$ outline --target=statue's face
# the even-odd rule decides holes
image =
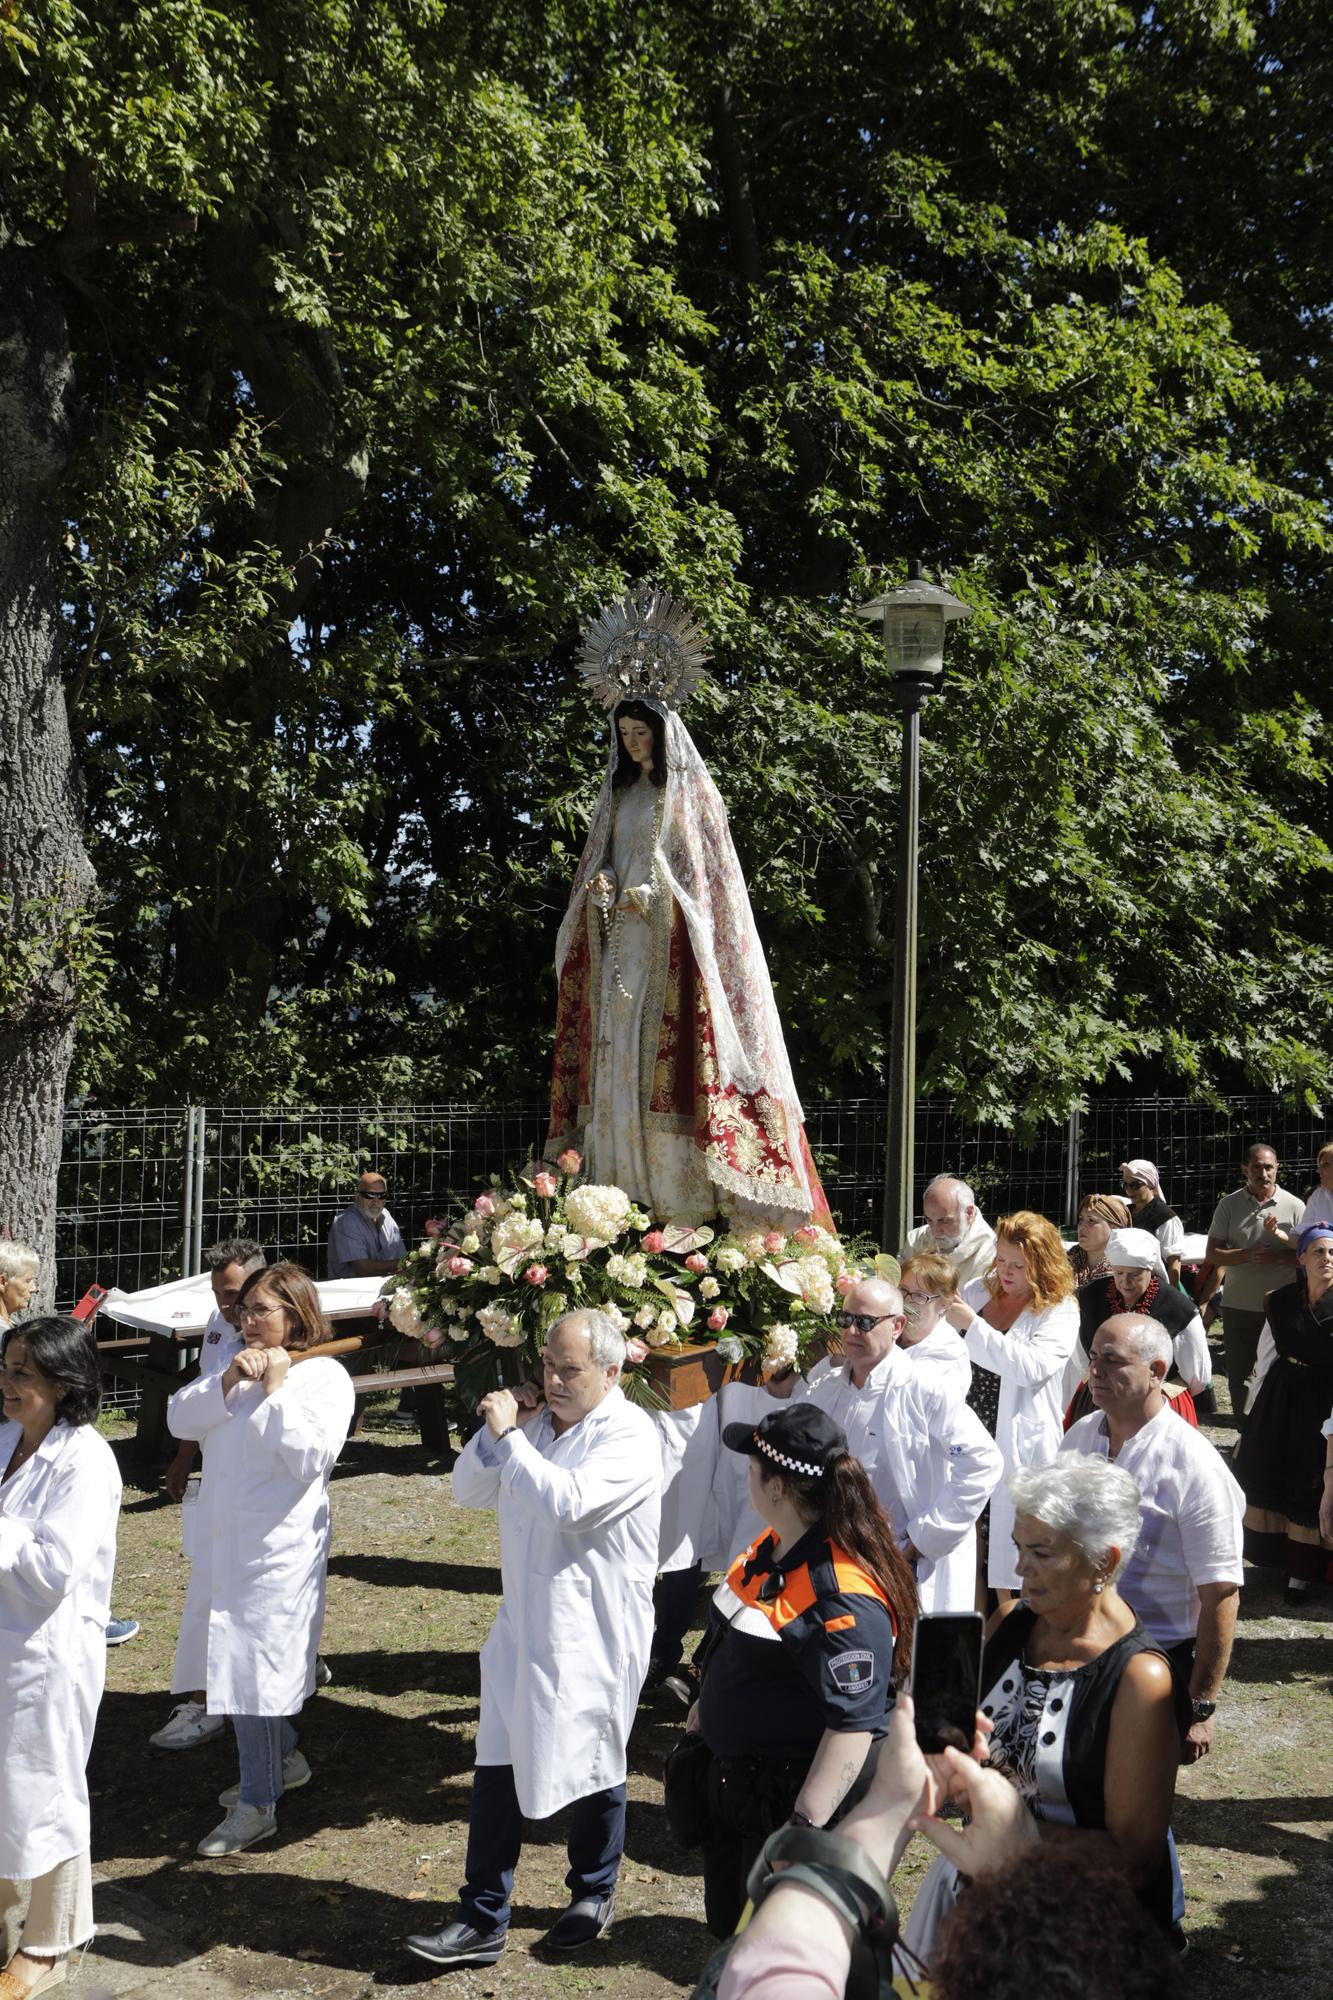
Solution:
[[[653,763],[653,731],[647,723],[637,718],[627,716],[620,718],[617,724],[621,741],[627,754],[642,770],[650,771]]]

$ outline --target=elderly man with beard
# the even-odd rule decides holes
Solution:
[[[970,1185],[952,1176],[941,1173],[928,1185],[923,1198],[924,1224],[910,1232],[899,1259],[901,1263],[922,1252],[935,1251],[947,1257],[954,1268],[959,1289],[968,1282],[985,1276],[994,1263],[996,1235],[981,1213]]]

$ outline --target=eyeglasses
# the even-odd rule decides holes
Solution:
[[[886,1321],[903,1320],[904,1314],[863,1315],[840,1312],[834,1316],[834,1324],[840,1330],[845,1331],[855,1328],[860,1334],[867,1334],[877,1325]]]
[[[286,1309],[277,1303],[265,1306],[244,1305],[236,1309],[236,1317],[238,1322],[266,1319],[276,1313],[282,1312]]]
[[[943,1303],[942,1299],[938,1296],[923,1292],[904,1289],[901,1294],[905,1302],[919,1306],[931,1303]]]

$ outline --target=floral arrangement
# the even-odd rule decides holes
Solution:
[[[458,1217],[426,1222],[424,1238],[384,1287],[385,1312],[398,1333],[417,1340],[433,1358],[454,1360],[456,1382],[470,1405],[499,1381],[535,1373],[548,1327],[569,1310],[593,1306],[609,1316],[630,1342],[626,1392],[646,1402],[660,1401],[639,1366],[651,1350],[678,1350],[687,1343],[714,1342],[723,1360],[772,1368],[799,1366],[812,1345],[837,1339],[832,1317],[840,1296],[873,1261],[826,1230],[810,1224],[788,1233],[737,1224],[702,1227],[657,1224],[621,1189],[581,1180],[581,1157],[569,1149],[553,1163],[537,1162],[503,1182],[497,1175]]]

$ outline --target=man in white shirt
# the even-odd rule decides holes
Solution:
[[[897,1344],[906,1321],[899,1289],[879,1279],[862,1279],[846,1293],[837,1317],[843,1354],[817,1363],[807,1381],[793,1375],[770,1388],[771,1395],[815,1402],[846,1434],[851,1452],[862,1464],[901,1547],[916,1569],[923,1611],[971,1610],[975,1592],[975,1524],[1003,1473],[1003,1457],[980,1421],[941,1373],[915,1366]],[[736,1554],[763,1531],[765,1524],[748,1508],[735,1534]]]
[[[504,1950],[524,1817],[542,1819],[572,1805],[568,1839],[570,1906],[540,1941],[549,1954],[565,1958],[591,1945],[610,1925],[625,1834],[627,1742],[649,1657],[660,1521],[661,1455],[651,1420],[626,1401],[618,1386],[626,1345],[609,1318],[579,1310],[553,1324],[543,1354],[545,1405],[524,1408],[508,1389],[494,1390],[477,1405],[485,1424],[460,1455],[452,1475],[454,1499],[465,1508],[499,1508],[503,1602],[481,1653],[481,1705],[460,1919],[406,1940],[410,1951],[439,1966],[492,1965]]]
[[[198,1372],[204,1376],[223,1372],[244,1344],[234,1319],[236,1303],[247,1278],[268,1261],[264,1248],[249,1238],[232,1238],[215,1243],[204,1254],[215,1305],[205,1327]],[[204,1690],[196,1690],[174,1708],[168,1722],[150,1735],[149,1742],[158,1749],[179,1750],[195,1747],[226,1729],[227,1717],[208,1714]],[[164,1486],[172,1501],[181,1502],[200,1452],[197,1442],[182,1442],[164,1474]]]
[[[936,1250],[947,1257],[956,1270],[958,1287],[985,1276],[994,1263],[996,1236],[978,1208],[971,1186],[955,1177],[943,1173],[930,1182],[923,1198],[924,1224],[910,1232],[901,1253],[900,1262],[921,1251]]]
[[[1165,1328],[1150,1316],[1127,1313],[1109,1318],[1095,1333],[1090,1352],[1089,1387],[1097,1411],[1075,1424],[1063,1439],[1061,1449],[1105,1456],[1128,1472],[1140,1487],[1143,1531],[1117,1588],[1164,1651],[1189,1695],[1192,1717],[1182,1749],[1182,1762],[1191,1763],[1208,1754],[1213,1742],[1213,1718],[1230,1658],[1243,1576],[1242,1545],[1243,1493],[1206,1437],[1172,1411],[1162,1386],[1172,1359],[1172,1342]]]

